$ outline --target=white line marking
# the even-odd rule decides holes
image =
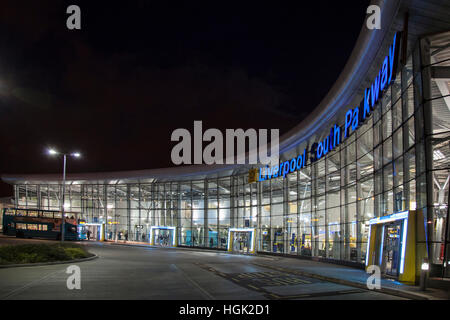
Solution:
[[[64,269],[48,274],[43,277],[33,281],[25,285],[15,289],[10,292],[4,296],[0,298],[2,300],[6,300],[13,296],[22,292],[39,283],[59,273],[65,272],[66,269],[64,267]]]
[[[179,271],[188,282],[200,291],[203,296],[208,300],[215,300],[215,298],[209,293],[204,289],[197,283],[188,276],[182,269],[178,267],[174,264],[171,264],[175,269]]]

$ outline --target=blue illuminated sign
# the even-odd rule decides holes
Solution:
[[[295,157],[290,160],[283,162],[278,165],[270,167],[268,166],[261,168],[260,167],[258,180],[261,181],[267,180],[273,178],[275,178],[282,175],[284,179],[288,173],[291,173],[304,167],[306,163],[306,148],[303,153],[295,158]]]
[[[354,132],[367,120],[383,93],[395,79],[396,73],[399,49],[400,33],[395,33],[393,42],[389,48],[388,54],[384,59],[381,67],[377,75],[370,86],[364,90],[364,97],[360,104],[354,108],[350,108],[345,115],[345,122],[342,127],[336,124],[330,129],[330,134],[320,141],[312,144],[309,153],[305,150],[302,154],[289,160],[272,167],[266,166],[259,169],[258,181],[262,181],[281,176],[284,178],[287,174],[305,167],[307,160],[308,153],[309,155],[311,162],[315,162],[334,149]]]

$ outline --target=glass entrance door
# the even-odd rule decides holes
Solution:
[[[229,228],[228,245],[228,251],[237,253],[248,254],[255,254],[255,238],[254,233],[255,235],[255,229],[251,228]]]
[[[91,240],[96,241],[100,240],[99,237],[99,226],[95,225],[86,225],[86,236],[87,240]]]
[[[241,232],[233,232],[233,252],[242,253],[248,253],[250,252],[251,244],[251,233],[249,232],[243,231]]]
[[[153,237],[152,241],[153,245],[162,246],[173,246],[174,240],[174,231],[173,229],[159,228],[154,228],[153,231]]]
[[[397,277],[399,273],[400,258],[401,246],[402,222],[392,222],[384,226],[383,249],[383,270],[386,275]]]

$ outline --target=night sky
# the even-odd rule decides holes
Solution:
[[[296,125],[319,103],[334,83],[349,57],[364,22],[368,1],[271,1],[187,1],[183,2],[161,1],[13,1],[1,0],[0,9],[0,173],[61,173],[62,162],[45,155],[45,149],[50,146],[61,150],[82,152],[83,159],[68,161],[68,172],[86,172],[147,169],[173,166],[169,154],[176,143],[170,141],[171,132],[179,127],[193,130],[193,120],[203,120],[203,130],[210,128],[279,128],[281,135]],[[66,25],[66,7],[75,3],[81,7],[81,30],[67,30]],[[0,183],[0,196],[12,195],[11,186]]]

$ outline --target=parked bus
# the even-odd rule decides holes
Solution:
[[[61,216],[61,212],[57,211],[28,209],[6,208],[3,211],[3,234],[23,238],[43,238],[59,240],[61,239],[61,227],[62,221]],[[77,219],[75,214],[70,213],[66,213],[64,239],[67,240],[79,240]]]

